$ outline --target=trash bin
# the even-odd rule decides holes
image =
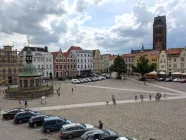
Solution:
[[[46,98],[47,97],[43,96],[41,98],[41,104],[46,104]]]

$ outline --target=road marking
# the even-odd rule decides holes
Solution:
[[[129,91],[136,92],[140,93],[138,92],[145,93],[151,93],[155,94],[160,91],[150,91],[146,90],[134,89],[120,88],[114,88],[110,87],[98,86],[86,85],[83,84],[79,85],[75,85],[81,87],[96,88],[106,89],[113,90],[118,90]],[[178,93],[174,93],[160,92],[161,93],[169,95],[180,95]],[[71,86],[74,84],[66,84],[65,85]],[[121,94],[123,94],[122,92]]]

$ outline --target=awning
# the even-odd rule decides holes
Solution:
[[[166,73],[162,71],[158,73],[160,74],[158,75],[165,75]]]
[[[183,73],[179,72],[173,72],[172,75],[181,75]]]
[[[155,71],[153,71],[147,74],[148,75],[157,75],[157,72]]]
[[[182,75],[186,76],[186,73],[182,73]]]

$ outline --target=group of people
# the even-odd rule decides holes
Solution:
[[[157,93],[155,97],[156,100],[160,100],[162,96],[161,93]],[[143,95],[140,95],[140,100],[143,101],[144,97]],[[150,101],[152,99],[152,95],[150,93],[149,98]],[[136,100],[138,100],[138,96],[136,94],[135,99]],[[165,93],[164,98],[166,98],[167,97]]]
[[[26,108],[28,105],[28,101],[26,100],[24,100],[24,104]],[[21,107],[22,102],[19,98],[19,104]]]

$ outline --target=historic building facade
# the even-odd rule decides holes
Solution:
[[[132,65],[134,66],[135,64],[135,54],[124,54],[121,56],[124,60],[126,65],[126,69],[127,69],[126,73],[128,73],[128,74],[133,72]]]
[[[84,50],[79,47],[75,46],[71,46],[71,47],[68,51],[76,60],[77,70],[77,74],[80,75],[87,76],[85,75],[90,75],[93,71],[93,51],[91,50]]]
[[[113,66],[114,61],[117,56],[118,55],[113,55],[115,54],[109,56],[109,68],[112,64]]]
[[[48,78],[53,79],[54,75],[53,70],[53,55],[49,52],[48,51],[48,47],[43,47],[45,48],[39,47],[29,47],[31,51],[32,51],[33,57],[33,63],[37,69],[41,74],[43,78]],[[20,56],[22,60],[22,64],[23,64],[27,63],[25,62],[26,52],[28,48],[28,47],[24,47],[19,54],[19,56]]]
[[[167,69],[169,73],[178,72],[183,72],[184,69],[185,57],[183,57],[184,55],[184,48],[171,48],[167,50],[167,62],[168,60],[167,66],[168,64],[167,68],[168,67]],[[180,56],[181,53],[181,58]],[[183,50],[183,54],[182,52]]]
[[[17,50],[12,50],[13,46],[4,46],[4,48],[0,49],[0,81],[7,80],[9,84],[17,84],[18,79],[18,75],[22,68],[22,66],[20,58],[19,58]]]
[[[103,72],[109,72],[109,58],[110,54],[104,54],[102,55],[103,61]]]
[[[153,50],[166,50],[166,44],[167,36],[167,32],[166,17],[164,16],[159,16],[154,18],[153,29]]]
[[[103,59],[101,55],[100,50],[93,50],[93,72],[95,73],[99,73],[99,74],[103,72]]]
[[[73,77],[77,75],[76,64],[76,60],[74,56],[69,52],[68,51],[63,53],[61,49],[57,52],[52,52],[53,58],[54,72],[55,78],[64,77]]]
[[[164,72],[167,74],[168,74],[167,71],[167,51],[165,50],[161,50],[159,54],[159,72],[163,71]]]

